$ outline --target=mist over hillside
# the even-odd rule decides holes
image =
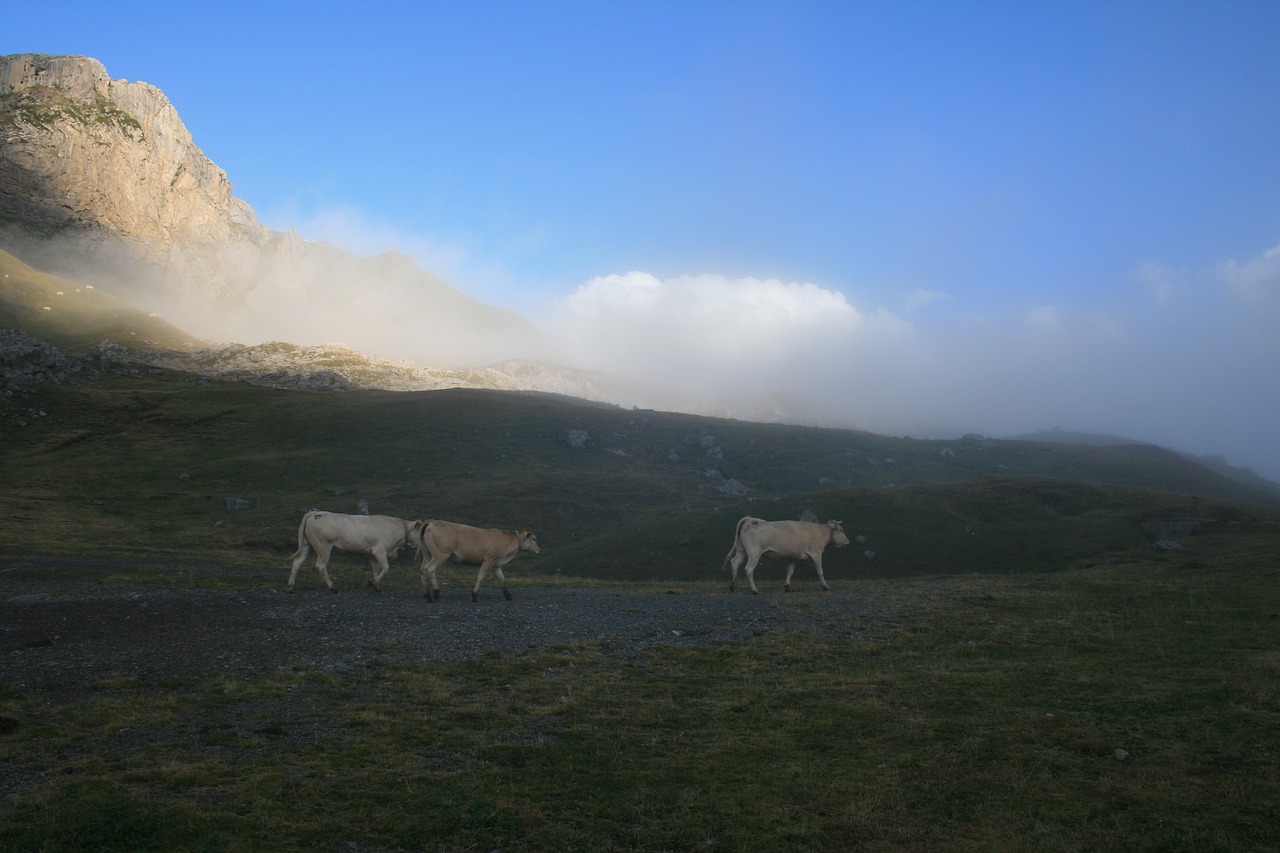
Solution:
[[[523,315],[473,299],[386,241],[365,238],[362,255],[344,249],[359,221],[276,230],[265,226],[249,204],[234,196],[228,175],[203,154],[163,92],[151,84],[112,79],[101,63],[88,57],[24,54],[0,57],[0,247],[38,271],[107,293],[203,342],[204,357],[185,356],[188,367],[222,376],[258,355],[281,369],[282,343],[293,345],[290,375],[306,377],[358,351],[369,362],[344,380],[365,387],[428,388],[449,382],[547,389],[608,403],[754,420],[854,428],[922,438],[944,438],[972,432],[1013,436],[1057,423],[1084,432],[1124,435],[1280,477],[1280,454],[1272,437],[1280,416],[1274,396],[1247,392],[1270,384],[1276,361],[1276,337],[1265,321],[1280,253],[1233,264],[1211,276],[1224,301],[1213,311],[1197,310],[1193,335],[1222,342],[1213,348],[1189,349],[1184,336],[1150,311],[1131,318],[1071,315],[1049,306],[1003,316],[933,324],[928,313],[953,298],[922,287],[902,307],[868,309],[828,284],[717,274],[658,276],[638,271],[598,275]],[[1171,293],[1160,271],[1147,270],[1153,293]]]
[[[466,367],[505,358],[538,356],[543,349],[536,329],[514,313],[481,304],[394,251],[363,258],[292,232],[273,231],[260,223],[250,205],[235,197],[226,174],[200,151],[169,100],[153,85],[112,79],[99,61],[84,57],[25,55],[0,56],[0,246],[39,270],[103,289],[202,338],[254,344],[274,339],[308,345],[342,342],[388,359],[410,358],[439,367]]]

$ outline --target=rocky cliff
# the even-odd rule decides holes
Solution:
[[[203,287],[212,291],[229,287],[185,263],[199,249],[223,254],[229,249],[249,250],[270,238],[247,205],[232,196],[230,180],[196,146],[168,99],[152,85],[110,79],[101,63],[87,57],[26,55],[0,57],[0,215],[7,226],[8,240],[24,246],[26,253],[39,255],[44,241],[47,253],[79,244],[86,255],[112,248],[122,261],[138,261],[172,277],[171,287]]]
[[[339,341],[382,355],[455,367],[538,354],[537,333],[517,315],[480,304],[396,254],[367,259],[262,226],[250,206],[234,197],[228,175],[201,152],[168,99],[152,84],[111,79],[102,63],[88,57],[25,54],[0,57],[0,247],[42,270],[106,289],[140,308],[161,313],[193,334],[253,343],[274,338],[312,344]]]

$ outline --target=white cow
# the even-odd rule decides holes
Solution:
[[[333,549],[368,555],[372,576],[371,585],[379,589],[381,580],[389,570],[388,555],[394,557],[402,545],[417,548],[419,521],[409,522],[396,518],[380,515],[352,515],[310,510],[304,516],[298,528],[298,550],[290,557],[291,569],[287,588],[292,593],[299,568],[313,548],[317,556],[316,568],[329,590],[337,592],[327,571],[327,565]]]
[[[788,561],[784,590],[790,591],[790,584],[796,563],[801,560],[809,560],[813,562],[823,589],[830,590],[823,574],[822,555],[827,545],[846,546],[850,541],[842,529],[841,522],[832,520],[824,524],[804,521],[768,521],[748,516],[738,520],[734,543],[722,567],[731,567],[731,592],[735,589],[738,570],[745,560],[745,573],[753,593],[759,594],[752,575],[762,556]]]
[[[472,596],[473,602],[477,601],[481,583],[491,569],[500,583],[505,598],[509,600],[513,597],[507,588],[502,568],[522,552],[540,554],[540,549],[534,532],[528,528],[517,531],[478,528],[450,522],[431,519],[421,522],[416,560],[420,573],[424,595],[430,601],[439,601],[440,589],[436,573],[437,568],[447,560],[464,565],[480,565]]]

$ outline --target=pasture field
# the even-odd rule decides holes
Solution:
[[[294,546],[301,513],[310,508],[355,513],[361,500],[375,513],[405,518],[436,517],[483,527],[535,528],[545,553],[535,561],[521,561],[522,571],[562,577],[635,581],[714,580],[741,515],[796,519],[806,509],[866,540],[842,553],[858,577],[1040,570],[1149,542],[1141,521],[1167,515],[1231,521],[1280,507],[1280,488],[1265,489],[1229,480],[1167,450],[1141,445],[1100,448],[975,438],[928,441],[851,431],[759,424],[585,404],[543,395],[477,391],[305,393],[218,382],[203,386],[188,374],[161,372],[155,375],[107,374],[100,382],[39,388],[0,402],[0,552],[141,558],[191,556],[273,575]],[[571,447],[565,438],[576,430],[591,437],[586,447]]]
[[[112,677],[71,698],[51,684],[30,691],[0,687],[0,715],[27,722],[1,738],[0,850],[605,850],[1274,851],[1280,803],[1280,589],[1274,522],[1243,521],[1188,538],[1180,551],[1129,550],[1055,571],[833,581],[895,603],[890,619],[847,621],[700,647],[659,646],[631,655],[591,641],[453,663],[341,670],[313,667],[246,679],[215,673],[163,680]],[[262,725],[258,708],[283,701],[292,709],[287,733]],[[775,606],[803,610],[818,592],[775,596]],[[42,768],[16,788],[17,769]]]
[[[715,592],[727,612],[748,605],[720,570],[739,516],[839,518],[857,545],[826,555],[827,576],[838,592],[892,603],[880,617],[820,610],[811,567],[797,569],[797,594],[781,595],[781,566],[763,565],[756,581],[790,625],[743,640],[625,649],[587,638],[469,660],[343,666],[285,665],[254,677],[213,669],[160,677],[112,674],[83,683],[0,681],[0,816],[0,850],[603,850],[1274,851],[1280,799],[1280,582],[1276,491],[1225,478],[1168,451],[1140,445],[1100,448],[966,438],[947,442],[630,411],[536,395],[469,392],[303,394],[147,372],[42,388],[0,401],[0,566],[6,587],[48,596],[184,590],[258,593],[283,587],[301,510],[353,511],[365,499],[374,513],[536,530],[544,552],[509,566],[516,601],[499,603],[491,586],[480,605],[519,614],[521,586]],[[1151,550],[1152,520],[1196,519],[1180,550]],[[347,603],[365,578],[363,559],[337,556],[330,567]],[[417,583],[402,554],[384,595],[411,595]],[[320,595],[309,564],[297,595]],[[26,652],[0,644],[6,667]],[[579,448],[565,440],[576,429],[592,438]],[[79,570],[56,570],[60,557],[76,557]]]

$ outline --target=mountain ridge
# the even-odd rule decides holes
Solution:
[[[0,57],[0,247],[40,270],[101,288],[148,312],[161,313],[197,337],[255,341],[282,337],[308,345],[336,339],[385,357],[401,357],[411,349],[446,368],[539,354],[544,347],[537,329],[515,313],[478,302],[395,252],[367,258],[262,225],[250,205],[234,196],[227,174],[202,153],[164,93],[151,84],[112,79],[100,61],[88,57],[18,54]]]

